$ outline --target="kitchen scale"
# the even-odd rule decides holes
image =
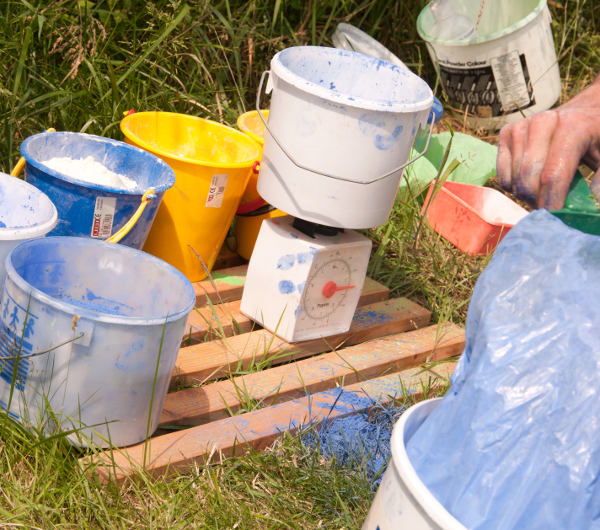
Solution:
[[[286,341],[292,343],[340,334],[349,329],[362,292],[372,246],[371,241],[353,230],[378,226],[386,222],[393,207],[404,168],[426,152],[431,136],[431,127],[425,148],[418,156],[409,160],[417,130],[426,128],[434,96],[425,82],[413,74],[392,64],[357,53],[329,48],[300,46],[288,48],[275,55],[271,62],[271,70],[263,73],[258,86],[256,108],[265,128],[264,143],[257,184],[258,193],[265,201],[289,215],[263,220],[249,264],[240,309],[243,314]],[[260,109],[262,86],[268,73],[267,92],[272,92],[268,124]]]
[[[334,228],[320,225],[289,216],[284,216],[263,221],[249,265],[240,309],[242,313],[288,342],[303,341],[344,332],[348,330],[358,303],[364,283],[372,245],[370,240],[354,231]]]

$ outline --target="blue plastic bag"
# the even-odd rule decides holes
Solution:
[[[515,226],[504,239],[476,285],[468,311],[466,348],[453,377],[450,391],[408,444],[408,455],[420,478],[440,502],[467,528],[479,530],[600,529],[600,346],[600,237],[591,236],[570,228],[544,210],[530,214]]]

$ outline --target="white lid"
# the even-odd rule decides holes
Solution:
[[[430,4],[430,9],[432,14],[436,21],[439,21],[447,18],[454,14],[454,10],[452,5],[451,0],[436,0]]]

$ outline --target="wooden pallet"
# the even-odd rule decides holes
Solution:
[[[372,399],[346,400],[344,396],[367,396],[385,404],[404,391],[420,393],[422,375],[414,368],[428,360],[439,360],[462,354],[465,341],[464,329],[454,325],[429,326],[431,312],[406,299],[388,299],[389,289],[367,278],[350,331],[335,336],[293,344],[289,344],[256,325],[240,313],[239,308],[247,266],[239,265],[213,273],[213,279],[194,284],[199,307],[190,315],[185,339],[179,352],[171,383],[172,389],[199,383],[203,385],[168,393],[160,419],[161,427],[148,442],[96,455],[92,460],[100,464],[95,470],[101,480],[123,482],[130,478],[139,478],[139,470],[144,469],[154,476],[171,475],[208,461],[217,450],[222,458],[252,448],[256,450],[266,448],[284,432],[295,433],[301,425],[319,424],[369,408]],[[451,374],[454,365],[449,363],[440,368],[444,375]],[[192,426],[188,429],[171,432],[174,426]]]

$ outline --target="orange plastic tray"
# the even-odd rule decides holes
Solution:
[[[459,249],[471,255],[485,255],[494,251],[497,245],[513,226],[521,219],[526,216],[528,212],[503,194],[493,189],[472,185],[446,181],[427,209],[427,217],[430,224],[435,231]],[[432,181],[423,208],[423,213],[435,186]]]

